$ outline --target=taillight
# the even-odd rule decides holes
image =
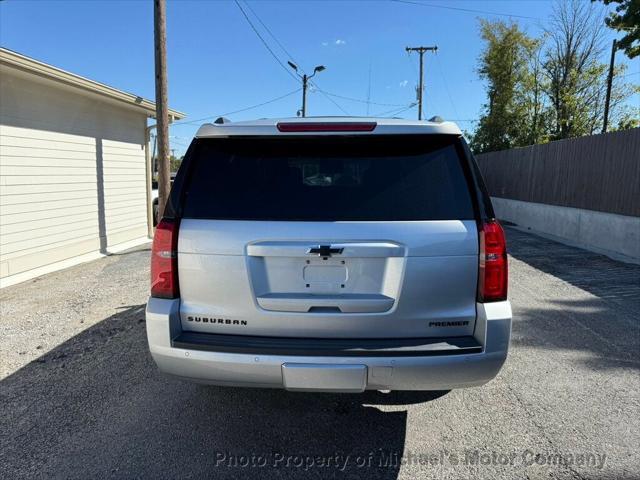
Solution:
[[[151,265],[151,296],[161,298],[175,298],[179,297],[179,293],[177,261],[178,222],[172,219],[163,219],[157,225],[153,241]]]
[[[279,122],[277,125],[277,129],[281,132],[295,133],[298,132],[367,132],[372,131],[376,128],[377,124],[376,122]]]
[[[478,302],[491,302],[507,300],[508,266],[506,248],[506,241],[503,228],[497,221],[493,220],[483,223],[480,233],[479,277],[478,296]]]

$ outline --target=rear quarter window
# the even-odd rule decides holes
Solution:
[[[474,211],[469,188],[455,142],[456,136],[434,135],[363,136],[240,137],[217,139],[198,139],[193,147],[182,198],[182,214],[185,218],[210,219],[304,221],[386,221],[474,219]]]

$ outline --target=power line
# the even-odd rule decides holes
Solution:
[[[331,97],[339,98],[350,101],[362,103],[368,103],[372,105],[382,106],[386,106],[405,107],[407,104],[398,104],[384,103],[369,101],[362,99],[354,98],[336,94],[325,91],[322,91]]]
[[[456,116],[458,116],[458,112],[457,110],[448,86],[448,82],[447,82],[445,77],[444,72],[441,66],[438,55],[436,54],[435,56],[438,69],[442,81],[445,87],[445,89]]]
[[[262,26],[269,34],[286,55],[299,66],[299,63],[290,53],[285,47],[278,39],[269,28],[261,19],[253,9],[250,5],[249,2],[245,1],[245,5],[253,14]],[[301,69],[304,74],[304,70],[302,67]]]
[[[374,114],[373,117],[382,117],[394,115],[398,114],[410,109],[414,108],[417,104],[417,102],[410,103],[412,104],[401,106],[403,107],[399,109],[397,108],[382,112]]]
[[[244,17],[254,32],[258,37],[271,55],[287,74],[293,78],[297,82],[299,81],[297,77],[292,73],[288,67],[284,65],[284,64],[273,51],[257,29],[241,5],[238,0],[235,0],[235,3],[238,7],[242,13]]]
[[[417,78],[418,74],[417,68],[415,64],[412,60],[412,56],[411,56],[410,52],[407,52],[407,58]]]
[[[340,110],[346,115],[349,116],[350,114],[332,98],[325,92],[319,88],[315,82],[310,82],[325,98],[331,102]]]
[[[413,109],[416,105],[414,104],[409,106],[408,106],[405,108],[388,115],[388,117],[394,117],[406,111]]]
[[[187,125],[201,122],[208,119],[227,116],[228,115],[239,113],[253,109],[275,102],[295,94],[301,91],[301,87],[295,90],[280,96],[264,102],[240,109],[233,111],[219,114],[211,115],[197,119],[188,121],[181,121],[175,122],[170,126],[179,125]]]
[[[257,30],[240,4],[238,0],[234,0],[236,4],[253,30],[280,66],[293,78],[298,82],[298,79],[280,60]],[[293,57],[255,12],[252,8],[247,5],[251,10],[251,11],[258,20],[280,47],[291,59],[295,61]],[[347,111],[324,92],[313,82],[309,82],[340,110],[346,115],[350,115]]]
[[[184,147],[188,147],[189,145],[182,142],[179,142],[174,140],[170,140],[170,144],[175,144]]]
[[[512,17],[535,20],[539,20],[539,17],[534,17],[515,14],[510,14],[480,10],[475,9],[471,9],[441,5],[429,4],[408,0],[389,0],[393,2],[401,3],[433,8],[438,8],[459,11],[470,13],[476,13],[492,15],[499,16]]]

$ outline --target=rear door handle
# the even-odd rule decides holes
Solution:
[[[379,313],[389,311],[394,303],[394,299],[381,294],[322,295],[306,294],[285,294],[273,293],[257,297],[257,302],[262,309],[272,311],[295,312],[305,313],[329,308],[344,313]]]

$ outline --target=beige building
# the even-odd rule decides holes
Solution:
[[[59,69],[5,49],[0,49],[0,286],[5,286],[147,241],[151,230],[149,208],[150,180],[147,119],[155,116],[155,104],[142,98]],[[171,120],[184,118],[182,113],[170,111]]]

